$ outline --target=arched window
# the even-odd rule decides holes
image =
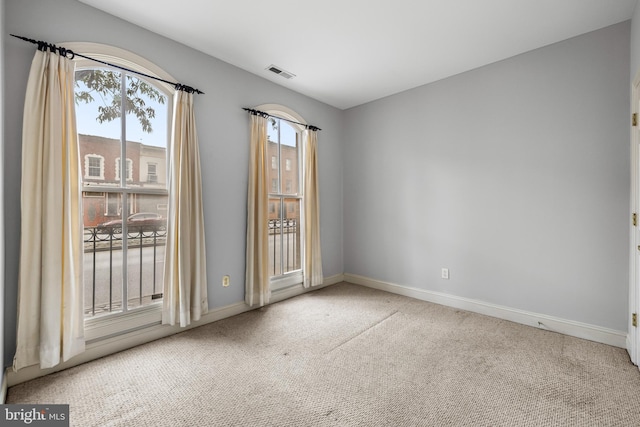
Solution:
[[[274,290],[303,282],[303,242],[304,241],[302,219],[303,196],[302,187],[303,165],[302,134],[304,126],[292,122],[305,123],[304,119],[291,109],[277,104],[266,104],[255,108],[275,116],[268,118],[267,134],[268,138],[268,158],[270,163],[267,168],[269,188],[269,262],[269,272],[271,280],[271,289]],[[292,121],[282,120],[276,117],[281,117]]]
[[[320,236],[317,147],[317,128],[306,125],[302,117],[289,109],[278,105],[266,104],[247,110],[251,113],[248,190],[245,302],[251,306],[258,305],[262,306],[269,303],[272,291],[299,284],[306,288],[323,284]]]
[[[110,66],[76,56],[76,113],[80,158],[85,160],[83,179],[84,269],[85,319],[91,319],[100,315],[122,315],[149,305],[157,306],[158,316],[160,309],[158,302],[162,298],[168,186],[166,181],[173,89],[170,85]],[[170,81],[175,81],[172,77],[147,60],[122,49],[93,43],[65,43],[65,47],[78,53],[110,63]],[[122,168],[121,159],[126,159]]]

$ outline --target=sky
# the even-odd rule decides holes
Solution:
[[[295,129],[284,120],[278,120],[280,129],[280,143],[284,145],[295,146],[296,144],[296,133]],[[278,141],[278,131],[276,127],[275,129],[273,125],[270,121],[267,128],[268,138],[270,140],[276,142]]]
[[[156,113],[156,117],[151,119],[153,132],[151,133],[142,132],[142,127],[136,117],[131,114],[127,114],[126,139],[130,141],[138,142],[149,145],[166,147],[167,143],[167,127],[166,123],[170,123],[170,119],[167,117],[168,111],[167,100],[164,104],[160,104],[147,98],[144,98],[147,105],[153,107]],[[88,104],[82,102],[76,103],[76,113],[78,134],[83,134],[100,136],[117,139],[120,139],[121,127],[120,120],[116,120],[100,124],[96,119],[98,116],[98,107],[110,104],[112,98],[102,100],[99,94],[91,93],[95,101]],[[86,90],[84,83],[79,82],[76,91],[81,90]],[[166,122],[161,118],[166,117]]]
[[[164,123],[170,124],[172,120],[168,116],[168,99],[165,104],[161,104],[142,96],[148,106],[152,107],[156,112],[156,117],[151,119],[153,132],[149,133],[144,132],[137,118],[131,114],[127,114],[126,136],[128,141],[138,142],[148,145],[166,147],[168,127]],[[120,139],[121,127],[120,121],[116,120],[100,124],[96,119],[99,115],[98,107],[110,105],[112,98],[104,99],[98,93],[92,92],[94,101],[88,104],[83,102],[76,103],[76,112],[78,133],[83,134],[101,136],[116,139]],[[285,121],[279,119],[281,144],[296,146],[296,130]],[[277,142],[277,130],[269,122],[268,131],[269,139]],[[76,91],[87,90],[83,82],[77,82]],[[163,124],[163,117],[167,118]]]

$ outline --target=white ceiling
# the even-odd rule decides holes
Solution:
[[[466,71],[562,40],[630,19],[637,0],[318,0],[314,1],[296,0],[79,0],[82,2],[199,50],[286,87],[341,109],[345,109]],[[272,63],[297,76],[289,81],[264,69]]]

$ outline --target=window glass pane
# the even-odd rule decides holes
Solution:
[[[83,166],[83,185],[87,190],[83,194],[85,316],[120,312],[154,302],[162,296],[163,267],[167,208],[167,135],[169,119],[168,97],[155,86],[143,80],[107,68],[79,69],[76,73],[76,115],[81,158],[85,162]],[[125,92],[126,120],[125,124],[126,144],[122,143],[121,84],[123,77],[126,83]],[[146,188],[165,190],[158,194],[144,194]],[[121,171],[123,166],[126,180],[121,182]],[[127,248],[126,263],[123,248],[123,240]]]
[[[136,96],[129,96],[127,102],[126,126],[127,138],[127,157],[131,162],[132,171],[128,177],[130,187],[167,188],[166,172],[167,168],[167,135],[168,111],[167,98],[154,84],[136,76],[127,75],[127,93],[136,93]],[[157,165],[155,172],[149,179],[148,165]]]
[[[301,242],[300,209],[301,200],[296,198],[279,198],[269,198],[269,215],[268,220],[269,240],[269,271],[271,276],[276,276],[301,269]]]
[[[285,186],[281,190],[283,194],[299,194],[299,160],[298,135],[293,127],[286,122],[280,121],[280,131],[281,179]]]
[[[284,274],[301,268],[301,248],[300,207],[300,199],[286,198],[283,200],[285,209],[283,211],[282,226],[282,257]]]
[[[83,186],[102,185],[119,185],[116,181],[116,173],[114,160],[120,156],[120,89],[121,73],[104,68],[80,69],[75,74],[76,115],[80,153],[80,158],[87,162],[83,176]],[[105,159],[109,162],[106,166]]]
[[[89,160],[88,169],[88,176],[93,178],[96,177],[100,177],[101,175],[101,169],[102,163],[101,158],[97,157],[89,157],[88,160]]]
[[[84,267],[84,298],[85,316],[101,315],[107,313],[114,313],[122,311],[122,245],[121,222],[117,214],[120,207],[120,194],[114,193],[103,193],[100,198],[95,195],[100,193],[83,192],[84,232],[84,254],[83,259]]]
[[[267,167],[271,186],[269,204],[269,264],[270,274],[272,278],[296,271],[301,270],[301,240],[300,213],[301,199],[291,196],[298,196],[300,192],[300,154],[299,133],[286,121],[269,117],[268,122],[268,159],[271,159],[271,167]]]
[[[166,240],[166,213],[167,195],[135,194],[130,194],[128,200],[133,212],[127,219],[127,271],[128,309],[149,304],[155,300],[161,298],[163,290],[163,279],[164,259]]]
[[[147,183],[158,183],[157,167],[157,163],[148,163],[147,170]]]
[[[279,124],[280,120],[275,118],[269,117],[271,118],[267,118],[268,125],[267,128],[267,132],[268,140],[271,141],[275,142],[279,142],[279,138],[278,134]]]
[[[110,313],[122,312],[122,277],[120,273],[122,266],[122,257],[110,257],[111,250],[117,253],[121,252],[121,245],[122,241],[120,235],[104,233],[95,234],[93,229],[85,229],[84,238],[85,255],[84,260],[84,280],[85,288],[84,297],[85,317]],[[95,243],[97,251],[93,249]]]
[[[120,117],[120,100],[121,72],[107,69],[108,68],[78,69],[75,74],[75,89],[77,128],[79,135],[90,135],[119,140],[121,132]]]
[[[279,129],[280,121],[275,119],[269,118],[268,121],[267,131],[268,137],[268,159],[271,159],[271,165],[267,167],[268,180],[271,184],[270,193],[280,193],[279,174],[278,166],[279,164],[278,157],[279,159]]]
[[[280,217],[281,215],[281,202],[280,198],[270,198],[269,201],[268,232],[269,260],[269,272],[271,276],[279,275],[282,274],[281,259],[281,234],[282,230],[281,228],[282,222]]]
[[[83,187],[106,185],[115,186],[115,158],[120,156],[120,113],[119,98],[121,73],[103,68],[77,70],[75,74],[76,119],[77,123],[80,158],[87,162],[83,176]],[[85,315],[90,316],[122,311],[122,255],[122,239],[117,224],[109,222],[119,217],[121,206],[121,195],[117,193],[102,193],[102,197],[96,197],[97,192],[83,192],[82,202],[84,233],[84,299]],[[106,167],[103,159],[110,159],[111,167]]]
[[[126,105],[127,129],[127,140],[154,146],[166,147],[167,139],[167,121],[168,109],[167,96],[162,93],[154,83],[132,75],[126,74],[127,89],[128,96]]]

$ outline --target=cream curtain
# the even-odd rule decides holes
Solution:
[[[317,131],[313,130],[305,130],[303,135],[305,159],[304,170],[304,213],[305,217],[304,224],[305,235],[304,280],[303,285],[307,288],[311,286],[321,285],[323,281],[322,264],[321,255],[319,209],[319,194],[317,150]]]
[[[268,158],[267,153],[267,121],[265,117],[251,114],[251,121],[249,177],[248,188],[247,213],[247,226],[245,300],[249,306],[257,305],[262,306],[269,303],[270,292],[268,265],[268,178],[266,166]]]
[[[74,63],[59,54],[37,50],[33,60],[26,91],[23,123],[21,201],[21,240],[19,274],[17,337],[17,348],[14,360],[14,370],[39,363],[42,369],[52,367],[84,351],[83,286],[82,266],[83,238],[82,230],[80,173],[74,102]]]
[[[199,320],[208,310],[204,223],[200,161],[193,103],[193,94],[178,89],[174,97],[173,127],[169,161],[169,196],[164,278],[164,285],[162,323],[172,325],[179,323],[181,327],[187,326],[193,321]]]

